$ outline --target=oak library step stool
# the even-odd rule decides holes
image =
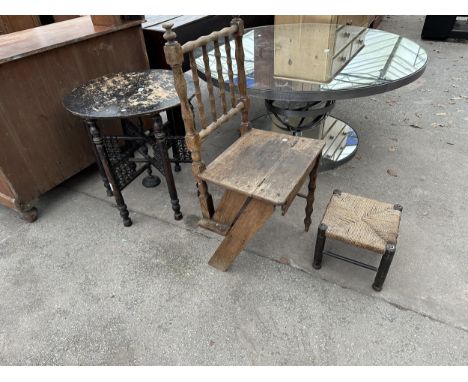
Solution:
[[[395,253],[401,216],[402,206],[398,204],[394,205],[334,190],[318,229],[313,265],[314,269],[321,269],[323,254],[378,272],[372,286],[374,290],[381,291]],[[381,261],[378,268],[371,265],[324,250],[325,242],[327,237],[332,238],[357,247],[369,250],[382,255]]]

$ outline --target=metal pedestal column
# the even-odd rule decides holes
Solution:
[[[322,139],[326,142],[323,152],[319,170],[324,171],[336,168],[348,161],[355,155],[358,145],[358,137],[356,132],[348,125],[344,122],[329,115],[335,104],[335,100],[323,101],[299,102],[292,102],[265,100],[265,105],[267,112],[271,119],[271,123],[267,123],[267,125],[259,128],[300,136],[303,136],[316,139]]]

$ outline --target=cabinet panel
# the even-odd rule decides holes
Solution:
[[[36,27],[41,25],[40,21],[39,16],[29,15],[20,15],[16,16],[10,15],[12,16],[0,16],[0,34],[5,34],[32,28]]]

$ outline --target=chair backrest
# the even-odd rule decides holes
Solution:
[[[247,95],[245,70],[244,65],[244,53],[242,39],[244,28],[242,19],[234,16],[230,26],[181,45],[176,40],[176,35],[172,28],[173,24],[168,23],[163,25],[166,30],[164,37],[167,42],[164,47],[166,62],[171,66],[174,75],[175,87],[181,102],[182,114],[185,126],[187,144],[193,156],[199,150],[202,142],[214,131],[238,113],[242,113],[241,134],[249,130],[248,114],[249,102]],[[194,118],[188,98],[186,81],[182,69],[182,64],[186,53],[188,56],[195,90],[196,104],[199,114],[201,130],[197,131],[195,125]],[[208,93],[211,118],[211,123],[207,124],[207,119],[201,93],[200,83],[194,53],[196,48],[201,48],[202,52]],[[208,54],[209,50],[208,45],[212,42],[216,64],[217,77],[222,114],[218,116],[216,106],[212,76]],[[230,40],[232,37],[235,42],[235,55],[237,70],[237,86],[240,97],[237,99],[232,60]],[[227,68],[223,68],[221,57],[220,40],[224,40]],[[226,97],[226,91],[228,87],[230,98],[230,107]],[[227,82],[223,76],[227,73],[228,77]]]
[[[230,26],[181,45],[176,40],[176,33],[172,30],[173,24],[167,23],[162,26],[166,29],[163,37],[167,41],[164,48],[166,61],[173,71],[175,87],[180,100],[186,135],[185,138],[187,146],[192,155],[192,172],[196,179],[200,194],[199,198],[203,215],[207,218],[211,218],[213,211],[212,202],[205,183],[197,176],[206,169],[201,157],[201,146],[204,140],[214,131],[237,114],[241,112],[241,120],[240,133],[243,134],[250,130],[248,114],[249,104],[244,63],[244,52],[242,39],[244,31],[243,19],[234,16]],[[182,68],[185,53],[188,55],[195,91],[196,103],[199,114],[201,130],[197,131],[191,106],[189,102],[187,91],[187,85]],[[200,84],[194,52],[196,48],[201,48],[206,78],[211,118],[211,123],[207,124],[206,114],[201,92]],[[219,117],[217,112],[211,71],[208,52],[208,46],[211,42],[213,45],[222,113]],[[237,69],[237,86],[239,94],[239,99],[237,99],[230,45],[231,38],[235,41],[235,57]],[[226,55],[227,73],[228,77],[227,84],[223,74],[223,69],[219,40],[224,40],[224,47]],[[226,99],[226,91],[228,87],[230,95],[230,108]]]

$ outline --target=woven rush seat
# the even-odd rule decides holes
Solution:
[[[396,244],[398,235],[401,215],[401,211],[394,208],[393,204],[386,203],[342,192],[333,194],[321,222],[327,226],[326,236],[365,249],[381,254],[385,253],[387,244]]]
[[[334,190],[331,198],[318,229],[313,264],[314,269],[321,269],[323,254],[378,272],[377,273],[372,286],[374,290],[381,291],[395,253],[402,210],[402,206],[398,204],[390,204]],[[326,238],[332,238],[357,247],[369,250],[382,255],[379,268],[329,251],[324,251]]]

